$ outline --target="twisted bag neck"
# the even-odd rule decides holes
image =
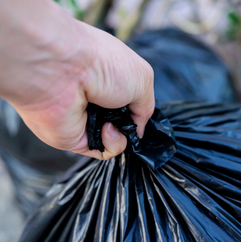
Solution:
[[[160,109],[156,108],[152,116],[148,122],[145,128],[145,132],[143,138],[139,139],[136,131],[137,125],[133,121],[130,115],[130,111],[127,107],[123,107],[118,109],[106,109],[91,103],[90,102],[87,109],[88,113],[88,121],[87,126],[88,140],[89,150],[98,150],[104,153],[104,147],[102,143],[101,136],[101,129],[104,123],[110,122],[121,132],[127,137],[128,143],[127,148],[124,152],[132,152],[153,169],[155,170],[164,164],[173,157],[176,151],[176,144],[174,135],[172,127],[169,121],[162,113]]]

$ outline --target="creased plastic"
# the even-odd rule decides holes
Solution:
[[[37,138],[28,128],[12,106],[0,98],[0,158],[4,163],[9,173],[14,186],[14,193],[17,203],[24,215],[29,215],[40,201],[53,184],[64,172],[78,160],[80,159],[80,155],[55,149],[49,146]]]
[[[170,123],[166,117],[162,114],[160,110],[156,108],[151,118],[148,122],[145,128],[145,132],[143,137],[140,141],[136,131],[136,126],[130,116],[129,111],[127,107],[116,109],[106,109],[91,103],[87,107],[88,115],[88,124],[87,128],[88,136],[88,144],[90,150],[95,149],[104,152],[104,147],[101,138],[101,128],[105,122],[110,122],[121,132],[127,137],[128,144],[134,153],[145,162],[153,169],[156,169],[168,161],[173,155],[176,151],[176,147],[175,140],[172,127]]]
[[[154,84],[155,98],[159,100],[159,103],[163,103],[171,101],[184,100],[203,102],[220,102],[231,103],[237,101],[237,97],[234,89],[231,75],[227,67],[216,53],[208,46],[193,36],[186,33],[180,30],[172,28],[163,29],[152,31],[148,31],[134,37],[126,43],[150,64],[154,71]]]
[[[172,125],[177,143],[177,151],[170,160],[155,170],[130,150],[126,150],[123,154],[106,161],[87,158],[84,162],[80,162],[71,169],[54,185],[45,198],[29,219],[21,238],[20,242],[45,241],[115,241],[181,241],[185,242],[194,241],[241,241],[241,107],[237,105],[202,104],[178,102],[162,105],[161,109]]]
[[[170,28],[153,31],[149,31],[133,37],[127,44],[135,51],[150,63],[154,71],[154,76],[155,80],[154,84],[155,98],[159,100],[159,103],[176,100],[190,100],[212,102],[233,102],[237,100],[232,83],[231,74],[221,59],[217,56],[213,50],[201,42],[189,35],[179,30]],[[0,155],[10,173],[14,186],[18,203],[26,215],[30,213],[51,186],[63,173],[67,169],[71,166],[78,160],[83,158],[78,155],[68,152],[57,150],[45,144],[32,134],[16,112],[9,104],[0,99]]]

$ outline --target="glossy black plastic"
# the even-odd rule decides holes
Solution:
[[[232,83],[231,75],[227,67],[215,51],[205,44],[193,36],[186,33],[180,30],[172,28],[168,28],[166,29],[152,31],[148,31],[134,37],[126,43],[150,64],[154,71],[154,84],[155,96],[159,101],[161,103],[178,100],[200,101],[211,102],[223,102],[228,103],[238,101]]]
[[[177,152],[167,162],[162,164],[158,169],[154,169],[130,149],[126,150],[123,154],[106,161],[86,158],[78,163],[71,169],[54,185],[45,198],[29,219],[21,238],[21,242],[44,241],[144,241],[184,241],[241,241],[241,107],[237,105],[219,105],[179,102],[162,105],[161,110],[171,123],[174,131],[177,145]],[[153,130],[149,129],[146,133],[157,132],[153,125]],[[149,153],[151,160],[153,154]]]
[[[101,128],[105,122],[112,122],[115,127],[127,137],[128,142],[127,153],[129,148],[140,158],[149,165],[152,169],[156,169],[169,160],[173,155],[176,151],[176,147],[175,140],[172,127],[170,123],[166,117],[161,113],[159,109],[155,109],[154,113],[151,118],[146,125],[143,139],[139,140],[139,138],[136,132],[136,126],[130,116],[129,111],[127,107],[116,109],[106,109],[90,103],[88,107],[88,126],[87,130],[88,134],[88,142],[90,150],[94,149],[99,150],[102,152],[104,151],[104,147],[102,143],[101,136]]]
[[[221,59],[217,56],[213,50],[190,35],[176,29],[162,29],[164,30],[150,31],[136,36],[128,41],[128,45],[135,51],[150,63],[154,70],[155,76],[154,90],[156,99],[161,103],[176,100],[187,100],[225,102],[232,102],[237,100],[232,85],[232,81],[230,73]],[[0,155],[10,173],[16,193],[17,201],[26,215],[29,214],[46,192],[63,172],[75,163],[81,157],[70,152],[66,152],[55,149],[45,144],[36,137],[27,127],[13,108],[8,104],[0,99]],[[94,142],[97,137],[93,137]]]

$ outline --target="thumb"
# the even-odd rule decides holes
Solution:
[[[85,133],[78,145],[71,150],[73,152],[92,157],[102,160],[107,160],[118,155],[124,151],[126,147],[127,143],[127,140],[125,136],[121,133],[110,123],[105,123],[102,128],[101,133],[102,142],[105,148],[105,151],[101,153],[100,151],[96,150],[89,150],[88,145],[87,131]]]
[[[105,150],[102,154],[104,160],[106,160],[118,155],[124,151],[126,147],[127,143],[127,140],[125,136],[121,133],[110,123],[105,123],[102,128],[102,142],[105,148]]]

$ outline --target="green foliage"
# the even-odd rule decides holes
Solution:
[[[68,4],[69,9],[70,7],[71,9],[74,13],[75,18],[80,19],[78,20],[82,20],[84,19],[85,11],[81,9],[80,8],[77,4],[75,0],[53,0],[56,2],[60,4],[61,6],[63,3],[64,2],[67,6]]]
[[[233,39],[237,38],[237,37],[241,32],[241,17],[239,13],[234,11],[228,13],[229,26],[227,30],[226,34],[229,39]]]
[[[75,17],[80,20],[83,20],[85,12],[79,8],[80,7],[76,4],[75,0],[70,0],[71,3],[75,12]]]

